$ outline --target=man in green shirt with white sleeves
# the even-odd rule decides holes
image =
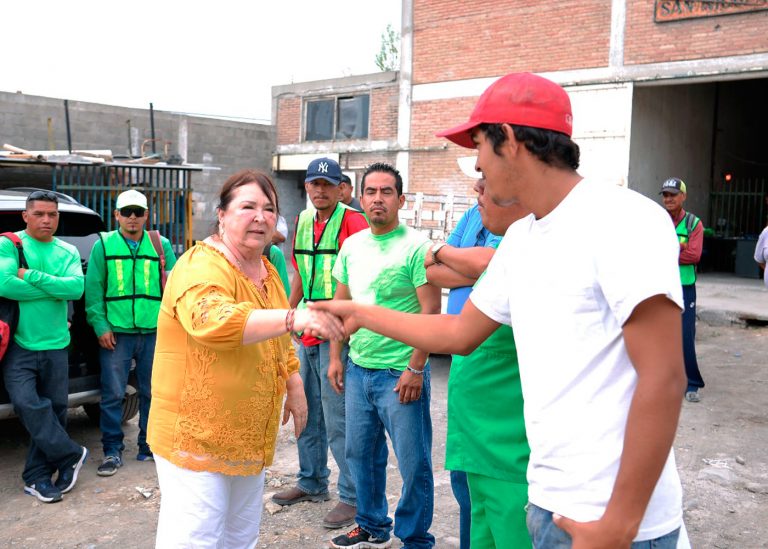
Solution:
[[[28,228],[15,234],[21,239],[28,268],[20,267],[17,249],[8,238],[0,238],[0,296],[19,301],[19,322],[12,342],[4,358],[3,371],[5,386],[17,415],[30,435],[30,444],[22,477],[25,483],[24,491],[45,503],[61,501],[62,495],[73,488],[88,451],[70,438],[66,431],[68,392],[68,347],[70,340],[67,317],[69,300],[79,299],[83,292],[83,275],[79,253],[74,247],[54,237],[59,221],[57,194],[49,191],[35,191],[28,196],[23,218]],[[56,470],[58,475],[54,485],[51,477]]]
[[[118,230],[100,234],[92,249],[86,276],[85,298],[87,321],[94,329],[100,345],[101,381],[100,426],[104,458],[96,473],[101,476],[111,476],[122,466],[123,434],[121,426],[122,404],[131,367],[134,360],[139,396],[139,428],[137,461],[153,461],[153,455],[146,441],[146,430],[151,398],[151,376],[156,337],[157,320],[161,301],[164,273],[171,270],[176,261],[170,242],[155,231],[143,230],[149,214],[146,196],[136,190],[129,190],[118,195],[114,214],[119,226]]]

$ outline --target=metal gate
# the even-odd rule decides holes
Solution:
[[[756,238],[765,226],[768,209],[766,202],[768,195],[768,178],[741,178],[728,181],[721,180],[713,183],[713,189],[710,195],[710,225],[717,237],[726,238]]]
[[[192,203],[190,177],[192,172],[201,169],[177,166],[162,166],[109,163],[105,164],[64,164],[53,166],[52,189],[72,196],[82,204],[100,213],[108,230],[118,229],[114,214],[116,196],[127,189],[135,189],[146,195],[150,214],[145,229],[157,231],[170,240],[177,256],[192,245]]]

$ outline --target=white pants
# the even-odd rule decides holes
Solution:
[[[198,472],[178,467],[156,454],[155,460],[161,494],[161,502],[155,549],[185,548],[250,549],[257,545],[263,505],[264,472],[254,476],[231,476],[218,473]]]

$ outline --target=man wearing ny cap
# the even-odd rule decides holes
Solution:
[[[703,246],[703,225],[698,217],[682,208],[687,196],[687,187],[682,179],[673,177],[664,181],[660,192],[664,207],[669,214],[677,235],[679,244],[679,268],[684,304],[682,323],[683,352],[687,384],[685,395],[687,402],[700,402],[699,389],[706,386],[699,369],[695,349],[696,299],[696,266],[701,258]]]
[[[143,230],[148,218],[148,205],[146,196],[136,190],[128,190],[118,195],[114,214],[119,229],[100,234],[92,249],[86,274],[85,299],[87,321],[93,327],[100,346],[101,381],[100,426],[104,458],[97,470],[99,476],[113,476],[122,465],[122,453],[125,448],[122,427],[122,404],[133,360],[139,395],[139,428],[137,461],[153,461],[153,455],[146,441],[146,431],[151,398],[151,378],[156,336],[157,322],[163,288],[164,274],[172,269],[176,261],[170,242],[155,231]]]
[[[332,390],[327,376],[330,346],[329,342],[306,334],[302,336],[299,350],[300,370],[308,405],[308,418],[306,427],[297,441],[300,468],[297,485],[274,495],[272,500],[279,505],[290,505],[303,501],[321,502],[329,499],[328,487],[330,471],[326,465],[329,446],[339,469],[338,487],[340,502],[324,517],[323,525],[329,528],[340,528],[353,523],[356,511],[356,492],[345,456],[346,427],[344,397]],[[347,237],[369,227],[364,216],[341,203],[338,187],[342,176],[339,164],[331,158],[318,158],[309,163],[305,179],[305,189],[312,205],[299,214],[295,227],[293,264],[295,271],[291,284],[289,304],[293,307],[305,307],[307,301],[331,300],[337,285],[331,274],[338,254]],[[344,362],[348,350],[345,345]]]
[[[584,179],[578,174],[579,148],[571,139],[572,117],[568,93],[553,82],[529,73],[513,73],[498,80],[482,94],[467,123],[439,134],[460,145],[478,150],[476,168],[486,178],[485,196],[499,207],[518,203],[533,213],[510,226],[487,270],[459,315],[408,315],[356,303],[334,302],[315,306],[344,317],[346,330],[364,327],[432,352],[467,354],[502,324],[513,326],[523,391],[526,429],[530,446],[528,525],[534,547],[626,548],[637,542],[656,547],[676,547],[682,517],[681,490],[672,448],[684,390],[681,327],[682,294],[677,267],[678,245],[667,216],[653,202],[633,191]]]

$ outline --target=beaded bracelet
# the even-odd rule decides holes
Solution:
[[[423,375],[423,370],[418,370],[413,368],[408,365],[406,366],[406,370],[416,375]]]
[[[285,323],[286,331],[290,334],[294,334],[294,328],[296,308],[292,308],[288,310],[285,319]]]

